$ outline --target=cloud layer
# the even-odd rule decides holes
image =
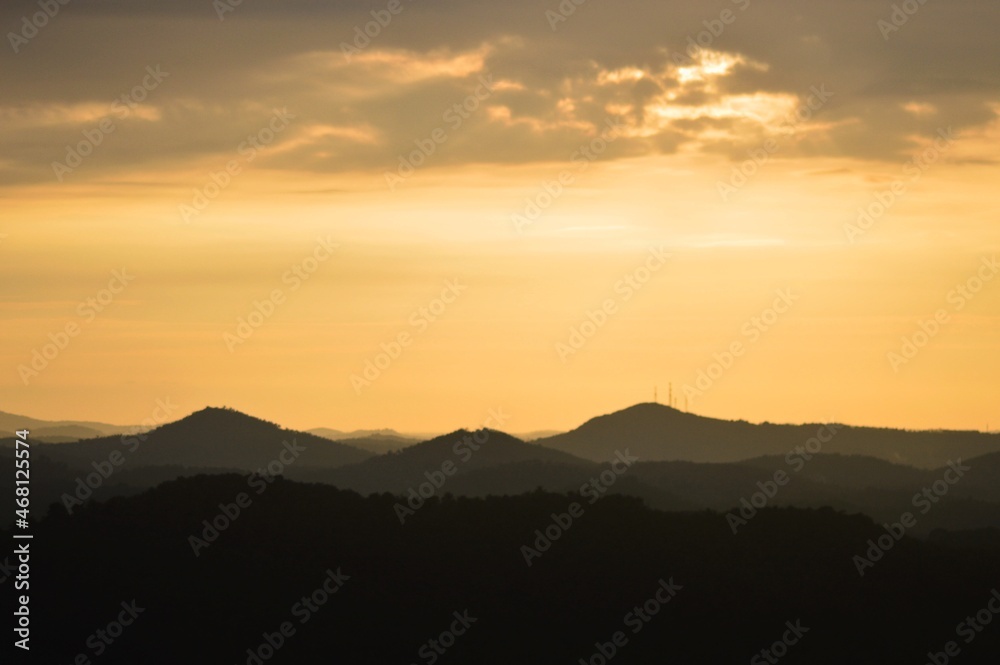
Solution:
[[[1000,50],[989,18],[996,13],[993,0],[959,0],[918,5],[913,14],[896,14],[890,3],[851,0],[835,3],[743,0],[712,3],[516,0],[510,3],[409,1],[355,4],[297,1],[280,4],[246,0],[239,5],[199,2],[68,3],[27,40],[37,3],[17,3],[2,10],[0,22],[9,32],[0,70],[4,91],[0,104],[0,171],[5,184],[50,181],[82,141],[94,143],[91,153],[66,179],[113,178],[136,172],[172,172],[232,157],[247,138],[261,134],[275,109],[287,109],[296,120],[260,154],[264,167],[318,173],[392,170],[438,128],[446,134],[432,158],[437,166],[564,161],[615,117],[626,128],[604,158],[687,151],[722,153],[739,159],[771,136],[784,140],[783,156],[842,156],[895,161],[941,127],[970,128],[994,121],[1000,94]],[[150,90],[146,67],[158,68],[167,75]],[[814,91],[830,91],[819,104]]]

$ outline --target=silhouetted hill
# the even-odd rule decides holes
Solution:
[[[325,482],[367,493],[373,492],[400,491],[419,485],[427,480],[426,474],[444,473],[449,479],[453,476],[484,468],[524,461],[538,461],[572,465],[587,464],[586,461],[563,452],[524,442],[502,432],[484,429],[473,432],[461,430],[367,460],[361,463],[329,472],[316,472],[300,469],[290,470],[288,477]]]
[[[600,474],[610,466],[584,463],[566,464],[526,460],[491,467],[476,469],[450,480],[444,490],[455,495],[473,497],[500,496],[511,496],[539,490],[556,493],[581,492],[581,488],[592,487],[591,482],[600,480]],[[648,506],[661,510],[681,511],[705,508],[704,504],[684,499],[673,492],[674,488],[666,486],[659,487],[641,481],[636,474],[624,473],[604,490],[586,490],[589,498],[593,496],[621,495],[641,498]]]
[[[788,623],[806,630],[782,651],[782,663],[881,665],[885,663],[923,663],[949,640],[959,640],[963,665],[993,664],[1000,649],[1000,632],[987,625],[969,644],[956,637],[956,624],[988,606],[1000,575],[1000,548],[986,533],[954,537],[942,531],[926,544],[904,537],[861,577],[853,560],[886,531],[868,519],[827,510],[765,509],[736,537],[718,512],[665,513],[648,509],[635,499],[611,495],[591,505],[580,496],[544,493],[489,499],[431,499],[403,525],[395,516],[395,495],[361,496],[333,488],[279,480],[207,537],[205,524],[249,487],[245,476],[232,475],[177,480],[138,495],[89,506],[70,517],[57,513],[34,527],[32,571],[45,571],[32,578],[33,656],[45,663],[70,663],[78,653],[94,654],[86,641],[134,601],[143,612],[100,655],[102,664],[257,663],[246,651],[256,651],[287,622],[292,630],[262,662],[371,664],[429,662],[421,653],[464,612],[476,621],[449,643],[440,663],[547,665],[585,661],[602,648],[623,664],[768,662],[756,656],[788,634]],[[538,539],[575,500],[585,508],[546,544]],[[544,549],[526,565],[524,546]],[[210,538],[195,556],[193,538]],[[333,578],[333,595],[317,593]],[[307,613],[303,601],[320,598]],[[618,630],[626,640],[611,644]]]
[[[80,437],[74,436],[67,436],[53,435],[49,434],[36,437],[32,431],[31,438],[32,443],[43,443],[54,444],[75,442],[80,440]],[[0,438],[0,449],[8,449],[13,448],[16,444],[17,438],[12,436],[5,438]]]
[[[419,443],[421,439],[416,439],[388,434],[376,434],[337,436],[335,430],[321,429],[309,430],[312,434],[358,448],[379,455],[395,451]]]
[[[858,490],[874,488],[912,490],[941,476],[933,470],[920,469],[867,456],[822,453],[810,456],[809,460],[802,459],[800,468],[790,466],[783,456],[776,455],[759,457],[738,462],[745,467],[752,467],[770,473],[779,469],[785,469],[796,476],[819,484],[836,486],[845,490]]]
[[[350,439],[367,439],[371,438],[378,439],[408,441],[414,443],[432,438],[432,435],[425,435],[406,433],[401,433],[393,429],[386,428],[380,429],[367,429],[344,431],[331,428],[313,428],[306,431],[315,435],[338,441]]]
[[[35,428],[30,430],[30,438],[36,441],[43,441],[49,443],[53,443],[66,442],[109,435],[114,433],[77,425],[61,425],[51,427]]]
[[[122,464],[106,477],[102,475],[91,465],[86,467],[79,463],[69,464],[53,460],[37,448],[31,456],[31,480],[32,514],[37,518],[44,517],[51,504],[57,504],[75,509],[85,502],[93,500],[107,500],[114,497],[133,495],[167,481],[196,475],[234,473],[242,470],[222,468],[191,467],[175,465],[150,466]],[[14,496],[15,486],[13,474],[1,474],[0,479],[0,494]],[[14,450],[0,450],[0,467],[14,469]],[[0,528],[6,528],[13,524],[16,516],[13,512],[0,513]]]
[[[0,437],[6,438],[13,435],[16,430],[26,429],[30,430],[30,437],[35,440],[58,438],[63,440],[88,438],[118,434],[131,431],[136,428],[129,426],[121,426],[98,422],[65,420],[66,421],[48,421],[4,412],[0,411]]]
[[[728,421],[703,417],[658,404],[644,403],[607,415],[591,419],[576,429],[561,435],[540,439],[536,443],[595,461],[609,460],[615,451],[627,447],[645,461],[735,462],[765,455],[784,455],[796,447],[802,447],[821,430],[821,424],[792,425],[754,424],[743,421]],[[842,426],[830,441],[821,445],[821,452],[867,456],[923,468],[936,468],[961,457],[967,459],[1000,450],[1000,435],[966,431],[914,431]]]
[[[542,438],[551,437],[563,433],[563,432],[556,430],[537,430],[539,431],[523,432],[516,432],[512,433],[513,436],[527,442],[532,442]]]
[[[55,446],[39,444],[38,451],[64,463],[89,467],[92,463],[106,460],[116,451],[124,457],[123,467],[150,466],[176,466],[254,471],[278,460],[282,466],[332,468],[362,461],[372,456],[369,452],[306,433],[283,429],[277,425],[230,409],[206,408],[177,421],[163,425],[147,433],[99,438]]]
[[[675,462],[649,462],[638,464],[634,467],[633,475],[645,484],[667,490],[698,507],[722,510],[738,505],[741,498],[747,497],[759,491],[758,482],[769,480],[774,471],[765,472],[743,464]],[[850,493],[837,486],[826,486],[804,479],[797,478],[787,484],[769,501],[769,505],[793,505],[803,507],[816,507],[829,506],[856,512],[861,508],[849,500]]]
[[[926,499],[921,493],[942,480],[945,469],[922,470],[858,456],[817,455],[797,471],[779,457],[760,458],[738,463],[636,462],[609,487],[609,493],[640,497],[651,507],[664,510],[708,509],[726,511],[746,500],[762,500],[761,484],[770,485],[778,471],[785,473],[785,484],[770,488],[774,493],[767,497],[767,506],[811,508],[829,507],[850,512],[861,512],[879,521],[895,521],[907,510],[921,516],[911,534],[923,536],[940,527],[963,529],[1000,526],[1000,471],[973,461],[966,465],[970,470],[954,485],[948,483],[946,493]],[[580,491],[582,486],[598,477],[609,465],[571,465],[549,462],[527,461],[481,468],[452,478],[437,494],[446,492],[466,496],[513,495],[539,489],[555,492]]]
[[[1000,453],[991,453],[986,455],[964,460],[963,464],[971,469],[965,475],[961,483],[955,485],[953,492],[955,496],[968,497],[980,500],[1000,502]]]

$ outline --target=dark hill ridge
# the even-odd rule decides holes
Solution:
[[[789,478],[766,503],[771,506],[789,506],[811,508],[831,507],[851,513],[861,512],[880,522],[898,520],[902,511],[909,510],[919,515],[919,522],[911,533],[924,537],[937,528],[963,529],[1000,526],[1000,469],[996,468],[1000,455],[990,455],[964,463],[963,476],[933,503],[913,504],[914,497],[945,477],[948,468],[929,470],[897,465],[873,458],[820,453],[803,466],[789,466],[783,456],[764,457],[737,463],[637,462],[609,486],[608,494],[621,494],[641,498],[648,506],[662,510],[730,510],[761,490],[759,483],[771,481],[780,470]],[[529,460],[478,469],[452,477],[438,492],[465,496],[518,495],[540,489],[552,492],[580,491],[584,483],[599,476],[608,464],[583,466]]]
[[[754,424],[743,421],[728,421],[700,416],[655,403],[642,403],[614,413],[591,419],[576,429],[560,435],[539,439],[535,443],[595,461],[607,460],[618,450],[626,446],[644,461],[732,462],[768,455],[782,455],[816,436],[823,424],[786,425]],[[968,431],[914,431],[842,426],[830,442],[822,445],[822,452],[867,456],[922,468],[938,468],[957,458],[968,459],[1000,450],[1000,435]]]
[[[115,450],[123,454],[129,467],[167,465],[185,466],[204,469],[217,468],[253,471],[276,459],[293,443],[303,449],[294,460],[292,466],[332,468],[356,463],[372,457],[372,453],[306,433],[283,429],[277,425],[230,409],[208,407],[177,421],[163,425],[142,435],[113,436],[57,445],[38,445],[39,452],[61,462],[89,467],[91,463],[106,460]],[[293,452],[287,452],[284,459],[291,460]]]

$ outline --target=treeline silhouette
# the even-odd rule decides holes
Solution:
[[[244,475],[230,474],[176,479],[140,494],[87,504],[70,516],[58,504],[32,531],[32,656],[51,665],[70,663],[81,653],[95,663],[297,663],[445,663],[508,664],[601,663],[619,630],[628,642],[615,648],[615,663],[747,663],[784,636],[789,621],[809,629],[780,661],[784,663],[924,663],[950,640],[959,640],[961,664],[994,663],[1000,650],[1000,617],[967,644],[955,635],[957,623],[985,608],[1000,580],[1000,546],[993,531],[953,535],[938,531],[926,542],[903,537],[862,578],[852,559],[886,531],[867,517],[822,509],[765,508],[735,537],[721,512],[660,512],[631,497],[608,495],[592,504],[583,496],[536,491],[515,497],[433,497],[400,524],[395,494],[364,496],[328,486],[278,479],[257,495]],[[338,570],[350,578],[303,625],[293,608]],[[635,634],[624,617],[653,597],[663,580],[683,587]],[[252,501],[195,556],[191,541],[242,492]],[[91,638],[134,600],[144,611],[109,644]],[[441,655],[427,647],[465,611],[477,620]],[[247,656],[277,632],[283,622],[292,622],[295,632],[266,660]],[[556,514],[563,523],[573,501],[583,509],[567,528],[551,528]],[[540,554],[528,567],[522,546],[538,547]],[[537,536],[547,530],[559,536],[547,546]]]

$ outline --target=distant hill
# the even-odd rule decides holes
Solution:
[[[637,462],[609,486],[607,494],[621,494],[643,499],[648,506],[661,510],[715,510],[727,512],[761,491],[758,484],[772,479],[776,471],[785,470],[789,480],[768,500],[766,505],[807,508],[830,507],[852,513],[861,512],[879,521],[897,520],[904,511],[919,512],[913,501],[914,495],[943,478],[945,469],[926,470],[892,464],[878,459],[834,454],[817,456],[796,472],[780,457],[767,457],[735,463]],[[435,495],[450,493],[463,496],[515,495],[538,490],[561,493],[580,490],[584,484],[598,477],[608,464],[525,460],[482,467],[451,477]],[[936,528],[963,528],[1000,527],[1000,471],[1000,454],[969,461],[970,471],[921,517],[913,533],[924,537]],[[374,484],[363,489],[368,492],[401,490],[388,484],[378,487]],[[348,479],[333,483],[345,487]],[[337,471],[349,474],[349,468]]]
[[[564,433],[558,430],[540,430],[523,433],[513,433],[512,435],[524,441],[534,441],[543,438],[551,437],[562,433]]]
[[[540,439],[535,443],[595,461],[607,460],[626,446],[644,461],[732,462],[768,455],[782,455],[816,436],[821,424],[790,425],[756,424],[703,417],[659,404],[644,403],[607,415],[594,418],[568,433]],[[844,426],[821,448],[822,452],[866,456],[928,469],[944,466],[949,460],[975,457],[1000,450],[1000,435],[968,431],[914,431]]]
[[[275,460],[293,442],[304,449],[290,466],[333,468],[359,462],[372,457],[370,452],[303,432],[283,429],[277,425],[230,409],[206,408],[177,421],[160,426],[143,435],[130,435],[106,437],[56,445],[39,445],[36,450],[58,462],[89,467],[92,462],[106,460],[113,451],[119,451],[124,455],[128,469],[138,466],[176,466],[253,471]],[[293,455],[289,451],[284,458],[291,460]]]
[[[0,438],[12,437],[15,431],[26,429],[30,430],[30,437],[37,441],[45,440],[55,442],[74,440],[119,434],[133,431],[137,428],[133,426],[121,426],[98,422],[84,421],[48,421],[4,412],[0,412]]]
[[[363,492],[402,491],[426,481],[424,474],[438,472],[447,463],[454,465],[454,475],[515,462],[533,461],[575,465],[589,465],[586,461],[569,454],[522,441],[502,432],[491,430],[458,431],[367,460],[355,465],[321,473],[297,468],[289,471],[289,478],[320,481]]]
[[[379,429],[365,429],[349,431],[345,431],[329,428],[315,428],[304,431],[329,439],[336,440],[374,438],[396,439],[417,442],[429,439],[435,435],[407,433],[401,433],[395,430],[387,428]]]
[[[365,450],[374,454],[379,455],[389,452],[395,451],[420,442],[420,439],[396,434],[393,430],[381,430],[377,433],[365,430],[360,430],[356,432],[345,433],[325,428],[320,428],[307,431],[317,436]]]
[[[30,431],[30,438],[37,441],[41,441],[49,443],[56,443],[74,441],[83,439],[92,438],[114,434],[114,432],[107,430],[100,430],[89,427],[77,425],[58,425],[60,426],[33,428]]]
[[[859,490],[875,488],[886,489],[907,489],[918,487],[921,483],[932,482],[941,475],[936,470],[920,469],[910,466],[898,464],[867,456],[822,453],[812,457],[807,463],[803,460],[801,470],[795,471],[792,475],[823,485],[833,485],[848,490]],[[739,462],[740,466],[756,468],[769,474],[777,469],[785,469],[791,471],[783,456],[774,455],[755,458]]]
[[[53,460],[47,455],[36,451],[31,458],[31,481],[32,515],[37,518],[45,515],[53,503],[65,507],[67,496],[73,508],[90,500],[101,501],[117,497],[131,496],[167,481],[204,474],[218,475],[236,470],[221,468],[196,468],[172,465],[162,466],[122,465],[106,479],[97,477],[94,467],[76,463],[70,464]],[[13,495],[15,487],[13,475],[3,474],[0,478],[0,494]],[[14,451],[3,448],[0,452],[0,464],[5,468],[14,468]],[[16,517],[12,512],[5,515],[0,513],[0,528],[8,528]],[[91,478],[91,484],[85,484],[84,478]]]
[[[457,496],[479,497],[496,496],[514,496],[539,490],[558,493],[577,493],[593,479],[599,478],[601,472],[610,466],[591,463],[565,464],[532,460],[526,460],[478,469],[454,477],[442,488],[441,493],[451,493]],[[676,511],[701,509],[707,506],[704,502],[692,501],[678,495],[669,484],[657,484],[644,482],[638,474],[626,473],[615,480],[600,496],[623,495],[642,499],[647,506],[660,510]],[[588,500],[598,493],[587,494]]]

